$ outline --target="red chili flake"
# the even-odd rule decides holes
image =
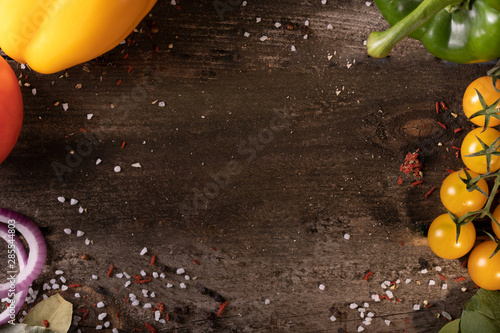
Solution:
[[[439,111],[439,102],[436,101],[436,112],[438,115]]]
[[[109,278],[110,278],[114,268],[114,265],[111,265],[108,271],[107,276]]]
[[[452,146],[452,149],[459,150],[461,150],[461,148],[456,146]]]
[[[438,121],[437,122],[443,129],[447,129],[446,125]]]
[[[44,318],[43,323],[44,327],[47,328],[49,327],[49,322],[45,319]]]
[[[149,324],[147,323],[145,323],[146,328],[150,331],[150,332],[155,333],[157,332],[155,328]]]
[[[447,280],[442,274],[438,274],[440,278],[446,281]]]
[[[73,288],[80,287],[80,284],[71,284],[70,283],[69,288]]]
[[[132,39],[128,38],[126,41],[128,46],[130,46],[132,42]]]
[[[384,295],[384,298],[388,300],[388,301],[392,300],[388,297],[390,296]]]
[[[460,277],[455,279],[455,282],[464,281],[466,280],[466,278],[462,276]]]
[[[195,259],[193,259],[193,261],[196,265],[200,265],[198,261]]]
[[[443,109],[448,110],[448,108],[443,100],[442,102],[441,100],[440,104]]]
[[[123,141],[121,147],[122,150],[125,146],[126,144],[126,141]]]
[[[423,183],[423,180],[418,180],[420,181],[416,181],[411,184],[411,186],[415,186],[419,185]]]
[[[397,184],[398,185],[402,185],[403,184],[403,180],[402,177],[398,177]]]
[[[372,276],[373,272],[371,271],[369,271],[363,278],[363,280],[367,281],[365,280],[367,280]]]
[[[147,283],[152,281],[152,279],[143,279],[139,280],[134,281],[138,284],[142,284]]]
[[[446,169],[446,171],[450,174],[456,172],[454,170],[450,169]]]
[[[436,189],[436,187],[432,187],[424,196],[426,198],[428,198]]]
[[[467,265],[467,260],[466,260],[462,263],[462,267],[466,267]]]
[[[122,81],[120,78],[117,82],[117,85],[120,85]]]
[[[164,311],[165,307],[163,303],[157,303],[157,307],[158,306],[160,312],[163,313],[164,313]]]
[[[404,163],[400,166],[400,171],[406,173],[404,174],[409,174],[413,173],[419,178],[421,177],[420,173],[421,169],[423,166],[419,161],[418,157],[419,153],[419,149],[413,153],[409,152],[405,157]]]
[[[460,152],[461,151],[456,151],[455,153],[455,157],[458,158],[459,158]]]
[[[454,128],[454,133],[457,133],[463,130],[460,128],[456,128],[455,130]]]
[[[170,318],[168,313],[167,312],[165,319],[167,322],[170,321]]]
[[[399,303],[401,303],[401,300],[398,298],[396,298],[396,301]]]
[[[78,310],[83,313],[82,318],[82,320],[85,320],[88,314],[88,309],[80,308]]]
[[[153,255],[151,261],[151,265],[154,266],[155,265],[156,255]]]
[[[124,59],[127,59],[129,55],[127,52],[124,56]]]
[[[218,317],[220,316],[226,306],[228,302],[227,299],[225,302],[219,305],[219,310],[217,316]]]
[[[182,8],[178,5],[175,7],[179,10],[182,10]]]
[[[130,73],[132,69],[132,66],[128,66],[127,72]]]
[[[433,306],[433,304],[429,304],[424,307],[427,309]]]
[[[390,282],[390,285],[395,285],[397,282],[397,280],[393,280],[395,281]]]
[[[81,131],[85,133],[87,133],[87,130],[83,129],[85,128],[80,128]]]
[[[153,39],[153,37],[149,32],[148,35],[150,38],[151,39]]]

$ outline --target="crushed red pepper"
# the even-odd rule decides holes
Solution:
[[[462,276],[460,277],[455,279],[455,282],[464,281],[466,280],[466,278]]]
[[[423,183],[423,180],[419,180],[414,182],[410,185],[412,186],[416,186],[419,185]]]
[[[157,332],[155,328],[149,324],[147,323],[145,323],[146,328],[150,331],[150,332],[155,333]]]
[[[422,162],[421,164],[418,157],[419,155],[419,150],[418,148],[415,152],[411,153],[410,151],[405,157],[404,163],[400,166],[400,171],[403,172],[408,175],[410,174],[414,174],[417,178],[421,178],[422,176],[421,171],[423,167]]]
[[[219,306],[219,310],[217,316],[218,318],[221,315],[228,302],[227,299],[225,302],[220,304]]]
[[[114,265],[111,265],[108,271],[107,276],[109,278],[110,278],[114,268]]]
[[[46,329],[47,328],[49,327],[49,323],[48,320],[44,319],[43,321],[43,325]]]
[[[437,122],[443,129],[447,129],[447,126],[444,124],[438,121]]]
[[[155,264],[156,259],[156,255],[153,255],[151,261],[151,266],[154,266]]]
[[[438,274],[440,278],[446,281],[447,280],[442,274]]]
[[[424,196],[426,198],[428,198],[436,189],[436,187],[432,187]]]
[[[368,271],[370,272],[367,272],[363,278],[363,280],[367,281],[365,280],[367,280],[372,276],[373,272],[372,271]]]
[[[448,108],[444,101],[441,101],[440,103],[441,107],[445,110],[448,110]]]

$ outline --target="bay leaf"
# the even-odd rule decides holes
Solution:
[[[459,333],[460,331],[460,319],[456,319],[452,321],[443,326],[439,332],[440,333]]]
[[[460,331],[463,333],[496,333],[500,332],[500,310],[499,306],[500,302],[500,291],[491,291],[483,289],[479,289],[477,293],[467,302],[462,313],[462,317],[460,323]]]
[[[71,324],[73,311],[73,307],[71,303],[67,301],[61,296],[58,293],[37,304],[28,314],[23,321],[23,323],[32,326],[39,326],[43,327],[43,320],[47,320],[49,325],[48,328],[57,333],[66,333],[69,329]]]

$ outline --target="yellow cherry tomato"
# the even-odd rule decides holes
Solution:
[[[486,156],[475,156],[471,157],[466,155],[474,154],[481,151],[483,148],[478,138],[488,145],[491,145],[496,139],[500,137],[500,133],[498,130],[491,128],[485,128],[479,127],[469,132],[463,140],[461,148],[461,156],[462,160],[467,167],[476,173],[483,174],[487,173],[487,161]],[[490,172],[496,172],[500,167],[500,156],[491,156],[490,167]],[[495,151],[500,152],[500,147]]]
[[[468,191],[466,185],[461,179],[467,179],[466,176],[465,171],[461,170],[452,173],[446,177],[441,186],[440,193],[441,200],[444,206],[451,212],[460,217],[468,212],[476,211],[483,208],[488,198],[487,196],[489,192],[488,185],[486,181],[482,179],[475,184],[486,194],[481,193],[479,190]],[[472,171],[467,171],[472,179],[478,176],[478,174]]]
[[[471,122],[479,126],[484,127],[485,117],[481,116],[470,118],[474,113],[483,109],[477,91],[481,94],[487,104],[490,105],[500,98],[500,93],[494,89],[492,78],[488,76],[483,76],[473,81],[467,88],[463,97],[463,105],[464,113]],[[488,127],[494,127],[500,125],[500,119],[490,117]],[[500,90],[500,79],[496,83],[496,88]]]
[[[476,231],[472,221],[461,227],[458,242],[456,241],[457,231],[456,225],[448,214],[442,214],[435,219],[431,224],[428,231],[428,242],[431,249],[437,256],[446,259],[457,259],[467,254],[473,247],[476,237]]]

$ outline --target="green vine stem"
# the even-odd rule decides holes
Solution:
[[[383,58],[389,55],[394,45],[422,26],[439,12],[449,6],[457,5],[463,2],[463,0],[425,0],[408,15],[389,29],[382,32],[372,32],[367,39],[367,51],[369,55],[375,58]]]

